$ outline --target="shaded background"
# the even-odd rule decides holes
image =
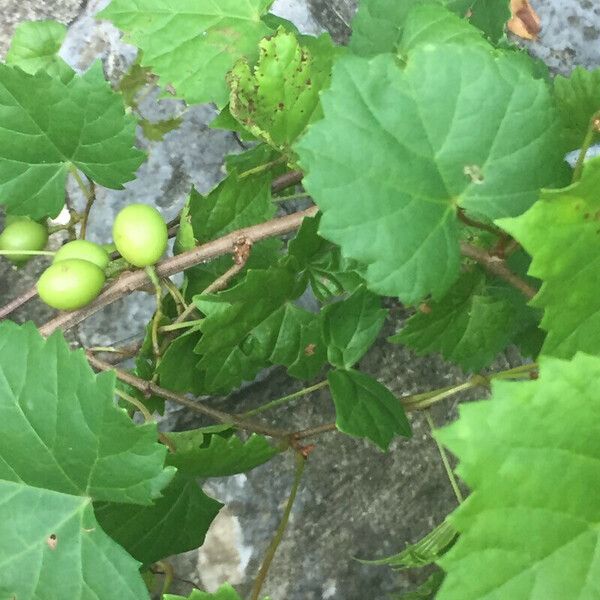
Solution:
[[[309,462],[289,528],[272,567],[265,590],[276,600],[384,600],[391,591],[409,589],[422,578],[422,573],[394,573],[387,568],[361,565],[353,557],[375,558],[398,551],[436,526],[456,504],[427,425],[418,417],[413,417],[414,439],[396,441],[385,455],[368,443],[332,433],[321,437]],[[153,121],[182,115],[183,125],[160,142],[148,142],[139,131],[138,144],[149,152],[149,160],[141,168],[137,179],[122,191],[98,190],[98,200],[91,215],[90,240],[108,242],[114,214],[127,202],[147,202],[157,205],[169,220],[179,211],[192,184],[206,192],[222,177],[222,156],[241,149],[231,135],[207,128],[215,113],[209,105],[187,109],[176,100],[157,100],[157,90],[151,90],[140,104],[144,117]],[[204,547],[173,559],[178,578],[191,580],[210,591],[227,580],[246,593],[278,522],[292,481],[293,457],[284,455],[246,475],[207,481],[205,489],[227,505],[213,524]],[[0,0],[0,56],[6,51],[15,24],[23,20],[53,18],[71,25],[63,56],[74,68],[85,69],[96,58],[102,58],[108,77],[116,81],[135,57],[135,50],[122,44],[117,31],[106,23],[96,23],[91,16],[107,4],[107,0]],[[531,0],[544,25],[539,41],[527,45],[556,72],[569,73],[574,66],[597,67],[600,63],[600,6],[591,0]],[[401,395],[436,388],[464,379],[464,374],[435,357],[420,359],[403,349],[385,344],[385,338],[399,327],[404,315],[397,311],[388,320],[381,339],[359,365]],[[152,314],[153,298],[138,292],[93,317],[69,334],[74,343],[88,345],[114,345],[140,332]],[[339,41],[347,40],[356,0],[276,0],[274,10],[311,34],[328,29]],[[282,370],[274,370],[228,399],[216,399],[214,403],[241,411],[300,388],[298,382],[290,381]],[[333,419],[333,409],[327,393],[318,394],[272,413],[272,422],[298,429]],[[32,285],[46,263],[38,258],[18,272],[0,260],[0,305]],[[45,321],[52,312],[36,300],[14,315],[17,320]],[[200,425],[197,417],[172,408],[164,427],[182,429]],[[433,411],[437,424],[455,417],[456,399]],[[519,357],[510,352],[498,359],[497,369],[516,365]],[[191,587],[178,579],[172,591],[188,592]],[[75,202],[83,202],[76,188],[68,189]]]

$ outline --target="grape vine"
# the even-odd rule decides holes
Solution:
[[[115,88],[106,81],[100,61],[79,74],[59,56],[67,28],[51,20],[19,25],[0,72],[0,197],[4,226],[0,236],[0,258],[20,267],[36,256],[48,263],[36,285],[0,308],[0,411],[4,427],[0,442],[0,598],[143,599],[185,600],[170,594],[170,556],[201,547],[222,503],[203,492],[203,480],[248,472],[283,454],[294,456],[294,481],[267,552],[248,592],[250,600],[260,600],[302,484],[302,474],[323,433],[333,432],[361,438],[387,453],[398,436],[410,447],[412,414],[424,410],[459,506],[426,536],[393,556],[367,563],[374,569],[432,567],[431,576],[409,597],[448,600],[588,600],[600,598],[596,488],[600,455],[600,303],[594,273],[600,265],[600,159],[587,157],[600,132],[600,72],[577,68],[569,77],[555,76],[507,37],[508,0],[361,0],[348,47],[337,46],[329,35],[304,36],[293,24],[270,13],[272,0],[114,0],[96,17],[111,21],[139,51],[136,61]],[[192,188],[176,219],[166,224],[156,207],[132,202],[116,216],[112,238],[98,245],[85,239],[99,188],[122,189],[148,157],[136,147],[136,127],[156,141],[183,123],[180,117],[150,125],[140,113],[137,99],[144,87],[163,86],[189,106],[210,101],[219,111],[211,127],[226,129],[245,142],[244,151],[226,158],[222,182],[205,195]],[[361,360],[383,335],[391,306],[411,315],[388,341],[425,356],[439,354],[466,373],[460,384],[399,396],[361,369]],[[64,334],[99,311],[139,289],[154,293],[156,305],[151,322],[138,324],[143,340],[121,347],[70,348]],[[216,407],[213,397],[231,394],[271,367],[282,367],[302,388],[243,413]],[[265,414],[317,393],[328,394],[335,417],[294,430],[266,419]],[[212,424],[182,432],[159,432],[157,421],[167,402],[203,416]],[[483,400],[461,405],[458,420],[437,430],[428,409],[467,390],[478,390]],[[10,320],[14,312],[37,296],[59,312],[38,327]],[[215,591],[193,590],[187,600],[240,600],[239,592],[227,583]],[[523,364],[505,371],[493,371],[495,358],[509,347],[517,347]],[[86,207],[76,212],[65,192],[68,181],[80,187]],[[66,207],[71,217],[65,226],[50,223]],[[166,574],[161,591],[153,589],[152,573]],[[564,158],[572,150],[580,153],[573,166]],[[455,471],[446,450],[459,460]]]

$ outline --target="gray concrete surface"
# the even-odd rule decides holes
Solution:
[[[398,574],[386,568],[361,565],[351,557],[377,557],[396,551],[426,533],[454,507],[455,502],[425,424],[415,418],[413,441],[396,440],[390,453],[382,454],[367,443],[331,433],[321,438],[309,464],[287,534],[272,567],[266,590],[274,600],[383,600],[391,590],[409,588],[422,576],[419,572]],[[242,593],[246,593],[278,521],[292,477],[291,457],[284,456],[246,475],[206,482],[206,490],[228,504],[214,524],[203,549],[173,559],[178,576],[213,591],[223,580],[236,584]],[[168,218],[180,209],[191,184],[207,191],[221,176],[222,155],[239,149],[231,136],[206,128],[213,110],[205,106],[187,110],[175,100],[159,100],[151,90],[141,107],[149,120],[183,115],[184,125],[159,143],[150,143],[140,134],[138,144],[149,152],[149,161],[141,167],[138,179],[119,192],[100,190],[92,220],[91,239],[107,240],[113,216],[126,202],[141,201],[157,204]],[[84,4],[73,0],[0,0],[0,53],[6,49],[13,24],[25,18],[56,18],[72,24],[63,55],[75,68],[84,69],[99,56],[110,78],[116,80],[133,58],[133,50],[122,44],[116,31],[107,24],[96,24],[91,17],[107,0],[92,0]],[[600,65],[600,7],[590,0],[533,0],[544,25],[539,41],[529,44],[532,52],[546,61],[554,71],[569,72],[577,63],[588,67]],[[460,379],[461,374],[438,359],[417,359],[406,350],[380,343],[363,359],[361,367],[381,379],[399,394],[435,388]],[[89,320],[73,334],[85,344],[115,343],[139,332],[152,311],[152,299],[138,293]],[[356,0],[277,0],[273,8],[309,33],[329,29],[341,40],[347,39]],[[216,405],[243,410],[298,388],[279,370],[228,399],[215,401]],[[332,406],[325,393],[273,413],[272,422],[299,428],[332,419]],[[0,260],[0,304],[31,284],[44,262],[36,260],[18,272]],[[35,301],[15,316],[20,319],[46,320],[50,311]],[[169,414],[168,425],[179,428],[196,426],[200,423],[176,408]],[[436,410],[435,419],[440,423],[454,417],[454,402]],[[386,334],[394,330],[402,314],[386,324]],[[190,586],[177,579],[174,590],[185,592]],[[503,356],[497,367],[514,364]],[[80,202],[73,187],[69,192]]]
[[[582,66],[589,69],[596,68],[600,65],[600,3],[595,0],[530,0],[541,19],[543,27],[538,41],[523,43],[533,54],[544,61],[556,73],[567,74],[576,66]]]
[[[0,0],[0,56],[3,56],[8,48],[14,27],[22,21],[31,20],[53,19],[68,24],[76,18],[85,2],[84,0]]]

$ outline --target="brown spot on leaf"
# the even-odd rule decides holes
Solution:
[[[308,344],[304,350],[304,354],[307,356],[313,356],[315,353],[317,347],[316,344],[312,343]]]
[[[422,313],[423,314],[429,314],[432,312],[432,308],[426,303],[421,303],[418,308],[418,311]]]
[[[56,534],[55,535],[54,533],[49,535],[46,541],[46,542],[48,546],[51,550],[55,550],[58,542]]]

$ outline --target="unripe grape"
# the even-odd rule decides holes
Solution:
[[[37,287],[40,298],[48,305],[59,310],[70,311],[84,307],[98,296],[105,282],[104,272],[94,263],[79,259],[68,259],[54,263],[43,272],[38,282]]]
[[[75,240],[63,245],[56,253],[53,262],[55,263],[69,259],[79,259],[94,263],[104,271],[110,260],[109,256],[105,250],[99,245],[85,240]]]
[[[5,251],[42,251],[46,246],[48,239],[48,229],[43,225],[26,217],[9,217],[9,223],[0,235],[0,250]],[[33,257],[26,254],[18,255],[6,255],[9,260],[16,264],[23,264]]]
[[[167,226],[160,213],[153,207],[142,204],[132,204],[121,210],[114,221],[113,230],[113,238],[118,251],[130,264],[139,267],[144,267],[155,264],[165,252],[168,240]]]

